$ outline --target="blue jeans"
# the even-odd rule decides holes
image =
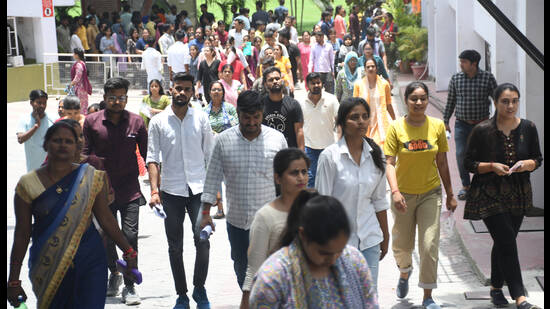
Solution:
[[[308,170],[308,188],[314,188],[315,184],[315,180],[317,168],[317,165],[320,153],[324,150],[323,149],[317,150],[319,149],[313,149],[306,146],[305,148],[305,152],[311,162],[310,166]]]
[[[466,148],[467,140],[471,132],[475,125],[472,125],[466,122],[457,119],[455,122],[455,134],[454,134],[456,149],[456,158],[460,176],[463,187],[468,187],[470,184],[470,177],[469,172],[465,169],[463,164]]]
[[[377,291],[378,266],[379,265],[380,253],[380,244],[378,244],[374,246],[363,250],[361,252],[365,258],[367,262],[369,269],[371,273],[373,284],[375,291]]]
[[[247,253],[249,245],[249,230],[244,230],[236,227],[227,222],[227,228],[228,236],[231,248],[231,258],[234,263],[234,270],[237,277],[238,285],[242,289],[246,274],[248,259]]]

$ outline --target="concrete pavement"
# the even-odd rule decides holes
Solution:
[[[142,303],[134,308],[172,308],[175,303],[176,295],[168,258],[168,248],[162,220],[151,213],[148,207],[144,205],[140,212],[139,245],[140,263],[139,267],[145,281],[135,289],[142,298]],[[481,290],[488,294],[488,287],[484,287],[479,281],[461,247],[456,234],[442,229],[439,259],[438,280],[438,289],[434,290],[434,298],[442,307],[465,308],[492,308],[488,300],[465,301],[463,292]],[[213,308],[228,309],[238,307],[242,296],[234,274],[226,228],[225,220],[215,220],[217,229],[210,239],[211,245],[209,275],[205,285]],[[15,220],[13,210],[13,197],[15,186],[20,176],[26,172],[23,146],[17,143],[15,133],[17,122],[21,116],[31,112],[29,101],[7,104],[7,227],[7,254],[8,260],[11,250]],[[406,299],[398,300],[395,293],[399,273],[390,250],[380,264],[378,288],[379,292],[380,308],[402,309],[407,308],[420,308],[423,292],[418,286],[418,256],[415,250],[413,258],[415,269],[410,280],[410,292]],[[190,287],[189,298],[192,291],[192,279],[195,251],[191,233],[191,223],[186,219],[184,230],[184,262],[187,272],[187,280]],[[32,292],[28,277],[28,268],[23,267],[20,278],[28,297],[27,305],[33,309],[36,305],[36,300]],[[539,289],[537,290],[529,279],[525,278],[531,301],[542,306],[544,293]],[[137,91],[131,91],[127,111],[138,112],[142,94]],[[120,301],[120,296],[115,298],[107,298],[106,308],[127,308]],[[47,112],[56,115],[58,101],[54,98],[49,98]],[[404,107],[397,94],[392,98],[399,114],[403,115]],[[151,190],[142,177],[140,182],[143,194],[148,198]],[[306,94],[303,87],[295,93],[298,100],[303,99]],[[102,99],[95,94],[89,98],[90,103],[97,103]],[[389,227],[393,225],[392,215],[388,215]],[[27,265],[28,253],[23,264]],[[192,300],[192,308],[196,307]],[[459,180],[453,180],[457,185]],[[398,94],[397,89],[392,92]]]

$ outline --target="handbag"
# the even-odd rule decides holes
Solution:
[[[68,96],[74,96],[76,95],[75,88],[74,86],[70,86],[70,84],[68,84],[65,89],[64,92],[66,92]]]

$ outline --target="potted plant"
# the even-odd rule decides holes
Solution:
[[[413,25],[405,27],[400,30],[400,34],[397,39],[398,45],[398,50],[401,56],[402,62],[407,62],[412,61],[411,68],[416,79],[424,79],[428,76],[426,66],[426,62],[428,39],[428,32],[426,28]]]

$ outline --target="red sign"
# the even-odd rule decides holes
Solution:
[[[42,0],[43,13],[43,17],[53,17],[54,15],[53,5],[52,0]]]

